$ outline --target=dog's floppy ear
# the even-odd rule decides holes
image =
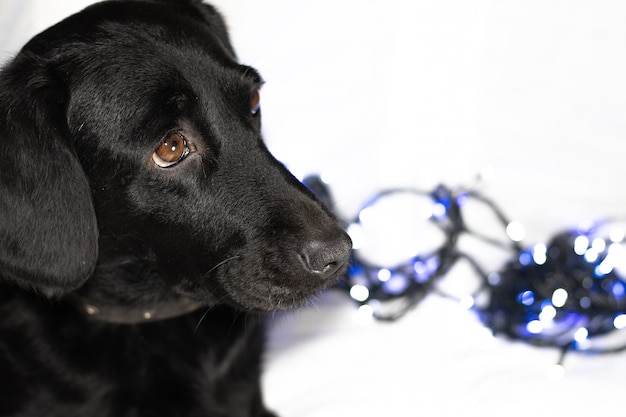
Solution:
[[[164,3],[176,6],[188,7],[190,6],[196,10],[201,20],[210,27],[212,32],[220,41],[225,50],[235,59],[236,55],[229,36],[227,26],[221,14],[214,6],[204,3],[203,0],[152,0],[152,1]]]
[[[236,54],[231,42],[228,32],[227,26],[222,16],[214,6],[200,2],[197,2],[196,7],[198,7],[202,16],[213,32],[220,40],[225,49],[230,53],[233,59],[236,59]]]
[[[47,71],[44,63],[38,63],[39,58],[23,52],[0,73],[0,279],[7,279],[27,288],[36,290],[48,296],[59,296],[81,286],[93,271],[97,257],[97,226],[88,181],[74,152],[65,114],[67,98],[63,87]]]

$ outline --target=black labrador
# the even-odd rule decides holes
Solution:
[[[102,2],[70,17],[32,39],[0,72],[0,415],[49,417],[96,416],[125,417],[175,416],[230,417],[272,416],[263,405],[259,381],[264,329],[264,313],[294,307],[337,280],[348,262],[351,242],[336,220],[267,150],[261,137],[259,95],[262,79],[253,68],[238,64],[223,21],[215,9],[196,0],[130,0]]]

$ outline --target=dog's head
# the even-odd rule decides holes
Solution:
[[[207,305],[224,302],[246,310],[263,311],[292,307],[331,283],[347,262],[351,245],[348,237],[318,201],[268,152],[261,137],[259,96],[262,80],[255,69],[238,64],[221,19],[214,9],[197,1],[111,1],[95,5],[36,36],[0,74],[0,277],[51,296],[75,294],[95,305],[120,307],[137,304],[147,307],[172,304]]]

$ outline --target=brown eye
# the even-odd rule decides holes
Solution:
[[[178,163],[188,155],[189,151],[185,137],[180,132],[170,132],[163,140],[155,151],[152,156],[153,161],[159,166],[164,168],[172,166]]]
[[[259,90],[254,90],[252,93],[250,106],[251,104],[251,113],[253,116],[257,115],[260,109],[260,95]]]

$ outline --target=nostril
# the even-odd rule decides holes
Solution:
[[[351,248],[351,241],[342,235],[340,239],[322,240],[315,239],[307,242],[303,246],[300,255],[304,265],[310,272],[326,276],[330,276],[347,262]]]
[[[331,247],[327,247],[323,242],[315,240],[317,241],[311,241],[306,243],[301,251],[300,255],[305,267],[310,271],[319,274],[331,274],[338,266],[338,262]]]

